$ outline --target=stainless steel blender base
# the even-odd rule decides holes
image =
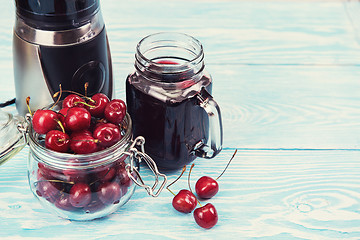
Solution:
[[[30,97],[30,107],[33,111],[44,107],[54,102],[52,95],[60,89],[59,84],[65,90],[70,90],[85,94],[84,89],[85,82],[89,84],[87,92],[90,96],[98,92],[102,92],[111,98],[113,93],[113,86],[111,57],[104,23],[100,11],[97,11],[86,23],[78,27],[67,30],[46,30],[38,29],[26,24],[22,18],[18,17],[16,19],[13,39],[14,75],[16,94],[16,106],[20,115],[24,115],[28,110],[25,98]],[[64,97],[68,93],[63,93]]]
[[[31,98],[30,103],[30,108],[35,110],[46,106],[53,102],[53,100],[45,81],[44,82],[45,77],[40,61],[39,46],[27,42],[18,37],[15,32],[13,38],[14,75],[15,79],[16,99],[16,106],[18,111],[20,115],[25,115],[28,111],[26,103],[26,99],[28,96]]]

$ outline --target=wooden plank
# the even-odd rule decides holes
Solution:
[[[226,64],[233,63],[258,64],[358,64],[360,59],[359,44],[355,41],[354,30],[345,12],[342,1],[307,1],[303,2],[295,1],[195,1],[143,1],[136,4],[132,2],[123,2],[119,3],[111,1],[103,3],[103,10],[115,61],[127,62],[133,54],[137,42],[143,37],[154,32],[165,31],[178,31],[187,33],[196,37],[203,43],[209,63]],[[121,17],[117,11],[111,10],[121,8]]]
[[[291,66],[221,65],[209,64],[205,67],[212,75],[214,80],[213,87],[213,95],[221,107],[224,129],[224,146],[242,148],[287,148],[292,149],[296,148],[311,149],[360,149],[359,137],[354,133],[360,131],[360,98],[359,94],[360,87],[358,77],[360,73],[360,68],[353,66]],[[116,96],[125,98],[125,81],[127,74],[133,70],[132,64],[114,64],[117,89]]]
[[[136,237],[163,239],[182,239],[196,236],[202,238],[212,238],[216,236],[225,236],[230,239],[259,238],[343,239],[344,238],[355,239],[360,236],[360,214],[358,213],[360,198],[358,187],[360,183],[360,174],[359,151],[239,151],[226,173],[219,180],[220,192],[212,199],[201,203],[209,202],[215,205],[219,214],[219,222],[212,230],[206,231],[196,225],[191,214],[180,214],[171,207],[172,194],[165,190],[157,199],[148,196],[144,190],[138,188],[132,198],[122,209],[103,219],[87,222],[72,222],[58,218],[44,210],[30,192],[26,178],[26,167],[25,163],[27,148],[20,154],[0,168],[0,215],[4,220],[0,226],[0,237],[24,237],[45,238],[49,237],[64,238],[79,238],[87,236],[106,238],[115,238],[132,239]],[[192,189],[198,178],[204,175],[215,177],[219,175],[235,149],[225,149],[213,160],[198,159],[191,175]],[[170,188],[175,192],[187,187],[187,171],[181,179]],[[146,167],[141,172],[146,182],[154,180],[151,173]],[[173,181],[179,172],[168,172],[169,181]]]
[[[273,66],[260,66],[256,67],[240,66],[212,66],[208,68],[213,72],[214,82],[214,95],[218,100],[223,112],[226,145],[239,147],[282,148],[323,148],[327,149],[340,148],[354,148],[359,149],[359,139],[354,132],[358,132],[360,125],[359,121],[360,115],[359,107],[360,99],[358,93],[360,89],[358,78],[360,73],[358,67],[319,67],[289,66],[285,67]]]
[[[155,0],[151,1],[102,1],[101,6],[107,29],[114,62],[131,62],[138,40],[149,34],[161,31],[177,31],[187,33],[196,37],[204,44],[205,52],[209,63],[224,64],[235,63],[249,64],[360,64],[360,46],[355,40],[354,29],[345,11],[343,1],[264,1],[260,0],[254,1],[168,1]],[[11,60],[11,47],[12,31],[15,12],[13,4],[8,4],[0,17],[0,50],[0,62]]]

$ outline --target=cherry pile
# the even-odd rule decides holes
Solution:
[[[41,109],[35,112],[32,119],[32,125],[35,132],[39,134],[46,134],[45,139],[45,147],[54,151],[66,153],[86,154],[96,152],[112,146],[122,138],[121,131],[122,126],[121,124],[126,114],[126,106],[123,100],[117,99],[110,100],[107,96],[101,93],[97,93],[91,97],[81,97],[76,94],[70,94],[63,100],[61,109],[57,112],[50,109],[45,110]]]
[[[132,181],[129,177],[125,168],[126,155],[114,160],[111,164],[86,169],[77,167],[81,162],[76,156],[82,154],[88,154],[100,151],[110,147],[122,139],[125,128],[123,121],[126,114],[126,106],[123,100],[117,99],[110,100],[105,94],[98,93],[91,97],[80,96],[74,93],[67,96],[63,101],[59,112],[51,109],[41,109],[34,112],[32,119],[32,126],[35,132],[39,135],[38,139],[45,138],[44,144],[46,148],[57,152],[69,154],[74,158],[66,156],[67,161],[62,169],[56,168],[41,162],[38,163],[35,186],[37,195],[54,204],[57,208],[68,211],[83,211],[87,213],[93,213],[101,210],[108,206],[119,203],[121,198],[127,193]]]
[[[193,210],[193,215],[196,223],[201,227],[206,229],[210,229],[216,225],[218,221],[218,214],[214,204],[208,203],[203,207],[197,198],[191,190],[190,183],[190,175],[194,165],[193,163],[189,171],[188,180],[189,190],[185,189],[180,190],[176,195],[168,188],[174,183],[181,178],[186,169],[186,166],[184,166],[181,173],[177,179],[167,186],[167,188],[174,196],[172,203],[172,206],[178,211],[184,213],[191,213]],[[216,180],[208,176],[204,176],[199,179],[196,183],[195,188],[196,193],[199,199],[209,199],[215,196],[219,190],[219,186],[217,181],[224,173],[235,156],[238,150],[235,151],[224,170],[216,179]],[[198,202],[201,207],[196,208]]]

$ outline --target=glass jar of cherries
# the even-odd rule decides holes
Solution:
[[[84,99],[72,101],[72,105],[86,104],[90,106],[72,106],[67,109],[62,102],[48,109],[37,110],[33,115],[27,114],[24,121],[18,121],[17,126],[21,133],[25,144],[29,144],[28,171],[28,178],[31,191],[34,195],[46,209],[61,217],[72,220],[90,220],[103,217],[115,211],[129,200],[134,192],[136,185],[143,187],[147,190],[148,194],[154,197],[158,196],[166,183],[166,176],[160,173],[152,159],[144,151],[145,140],[142,136],[132,140],[132,123],[129,115],[125,112],[120,122],[114,123],[103,117],[94,117],[95,113],[89,115],[92,102],[87,104]],[[142,160],[147,164],[155,175],[155,182],[151,187],[145,184],[140,176],[139,169]],[[159,177],[163,177],[163,182],[159,186]],[[69,109],[78,110],[72,113]],[[50,130],[45,128],[55,128]],[[55,121],[55,125],[51,126]]]

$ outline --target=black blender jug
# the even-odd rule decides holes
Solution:
[[[15,0],[16,8],[16,18],[14,30],[13,43],[14,76],[16,93],[16,105],[18,112],[22,115],[27,112],[26,97],[30,97],[30,107],[35,110],[43,107],[54,101],[53,94],[60,90],[59,84],[63,90],[69,90],[90,96],[101,91],[111,99],[113,90],[112,67],[108,41],[104,22],[101,14],[99,0]],[[66,92],[62,96],[66,96]]]

